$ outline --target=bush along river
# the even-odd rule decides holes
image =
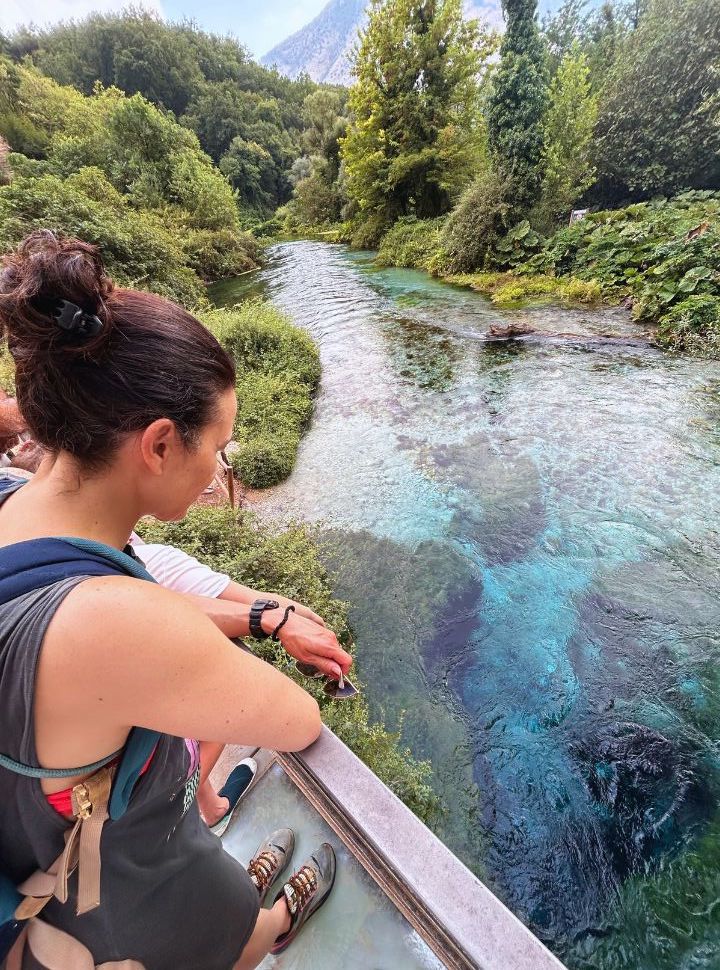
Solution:
[[[254,496],[261,514],[316,522],[338,595],[352,602],[360,670],[374,713],[398,728],[417,755],[429,758],[447,809],[436,825],[440,835],[573,970],[720,968],[720,761],[720,365],[665,355],[648,346],[624,310],[585,311],[550,308],[500,311],[477,294],[435,281],[418,271],[375,268],[371,255],[320,242],[275,245],[262,272],[218,285],[211,296],[221,305],[261,294],[282,309],[319,344],[323,366],[321,392],[293,474],[283,485]],[[509,343],[493,339],[490,327],[537,331]]]

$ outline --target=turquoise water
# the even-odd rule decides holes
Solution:
[[[436,784],[449,808],[437,827],[442,837],[572,968],[720,969],[720,826],[717,822],[720,623],[720,366],[670,357],[648,347],[624,311],[498,310],[481,297],[411,271],[374,268],[372,256],[317,242],[275,246],[262,273],[216,287],[213,298],[226,304],[260,293],[283,309],[319,343],[324,376],[312,426],[302,444],[296,469],[287,483],[254,497],[261,514],[316,522],[339,594],[352,602],[360,669],[374,713],[397,725],[416,753],[433,761]],[[537,331],[524,340],[501,344],[489,339],[489,327],[520,321]]]

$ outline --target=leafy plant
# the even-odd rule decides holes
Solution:
[[[720,297],[705,294],[688,297],[675,305],[660,318],[657,334],[657,340],[660,345],[672,350],[686,351],[702,356],[720,357]]]
[[[432,261],[439,247],[445,222],[443,217],[430,220],[421,220],[412,217],[400,220],[383,236],[376,259],[377,265],[384,266],[413,267],[427,270],[431,268]]]
[[[492,251],[492,261],[501,266],[517,267],[525,263],[540,249],[542,241],[540,236],[531,226],[529,220],[523,220],[514,226],[494,244]]]

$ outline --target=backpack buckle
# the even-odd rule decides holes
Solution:
[[[93,805],[88,788],[85,784],[81,782],[74,786],[72,790],[72,802],[73,814],[78,818],[82,820],[88,819],[92,814]]]

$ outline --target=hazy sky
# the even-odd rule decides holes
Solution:
[[[203,28],[222,33],[232,32],[256,56],[260,56],[276,44],[311,20],[322,8],[328,0],[144,0],[144,6],[157,10],[169,19],[192,18]],[[0,0],[0,29],[8,30],[22,23],[34,22],[42,25],[62,19],[81,17],[93,10],[112,11],[128,6],[128,0]],[[479,11],[484,10],[497,18],[501,0],[468,0],[468,5]],[[557,6],[560,0],[541,0],[540,7]]]

